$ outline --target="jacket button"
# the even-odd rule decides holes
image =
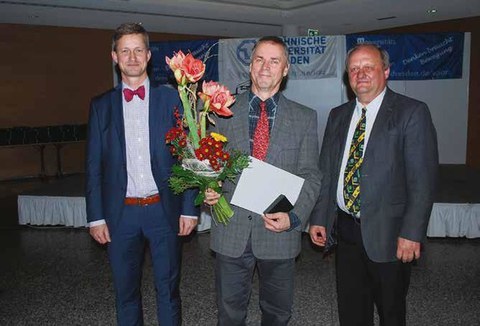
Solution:
[[[249,220],[252,220],[252,216],[250,214],[248,217]]]

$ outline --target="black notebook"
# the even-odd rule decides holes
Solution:
[[[270,214],[280,212],[288,212],[293,209],[293,205],[291,203],[285,195],[281,194],[270,204],[268,208],[265,209],[264,214],[268,213]]]

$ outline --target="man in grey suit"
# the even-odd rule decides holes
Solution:
[[[232,110],[235,114],[229,119],[217,119],[217,130],[226,136],[231,147],[253,155],[275,166],[305,179],[304,185],[292,211],[261,215],[238,207],[233,207],[235,213],[228,225],[213,225],[211,231],[211,249],[216,252],[216,283],[218,314],[218,325],[230,326],[245,325],[254,269],[258,268],[260,305],[262,313],[262,325],[287,325],[292,315],[295,257],[299,254],[301,247],[301,233],[305,228],[309,217],[318,197],[321,177],[318,167],[317,115],[315,111],[285,98],[280,91],[280,86],[289,69],[288,49],[283,40],[277,37],[264,37],[257,42],[253,50],[250,66],[251,90],[238,96]],[[258,146],[257,131],[261,128],[262,112],[267,121],[268,146]],[[236,185],[226,181],[223,187],[227,200],[230,200]],[[206,204],[214,204],[219,195],[207,190],[206,197]]]
[[[335,227],[338,240],[336,260],[338,306],[340,325],[373,325],[374,303],[377,308],[381,325],[405,325],[406,315],[406,297],[410,280],[411,262],[420,257],[420,247],[425,235],[433,203],[438,164],[436,133],[426,104],[391,91],[386,85],[390,70],[388,53],[375,45],[362,44],[348,51],[346,65],[350,85],[357,98],[332,110],[328,120],[320,158],[320,168],[324,176],[319,199],[311,218],[310,235],[313,242],[320,246],[331,245]]]

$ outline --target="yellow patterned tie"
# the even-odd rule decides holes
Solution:
[[[364,142],[366,126],[366,108],[362,108],[362,113],[355,129],[350,148],[344,175],[344,198],[346,207],[353,215],[357,216],[360,211],[360,179],[361,175],[360,170],[363,160]]]

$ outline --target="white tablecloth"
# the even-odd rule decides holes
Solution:
[[[480,237],[480,204],[471,204],[467,203],[463,204],[451,203],[434,203],[427,232],[427,236],[432,237],[460,237],[475,238]]]
[[[62,225],[76,227],[82,227],[86,226],[86,206],[84,197],[70,197],[48,196],[40,196],[18,195],[18,206],[19,224],[23,225],[27,224],[36,225]]]
[[[86,209],[84,197],[31,196],[23,195],[19,195],[18,201],[19,224],[23,225],[27,224],[36,225],[62,225],[76,227],[82,227],[86,226]],[[427,236],[432,237],[460,237],[475,238],[480,237],[480,204],[434,203],[427,232]],[[201,213],[200,220],[196,231],[204,231],[210,229],[211,225],[211,220],[208,209],[203,209]]]
[[[24,225],[28,224],[33,225],[63,225],[73,227],[83,227],[87,225],[86,212],[86,205],[84,197],[41,196],[18,195],[18,206],[19,224]],[[204,231],[210,229],[211,223],[208,211],[202,211],[197,231]]]

